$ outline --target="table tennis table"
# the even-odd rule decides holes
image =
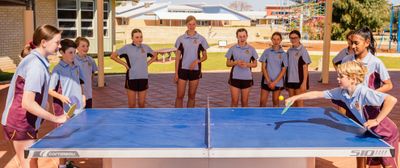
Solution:
[[[296,108],[292,107],[285,114],[281,115],[283,108],[161,108],[129,109],[123,108],[87,109],[74,117],[39,140],[25,151],[25,156],[31,158],[49,157],[62,158],[103,158],[103,167],[179,167],[203,168],[208,167],[250,167],[254,168],[263,167],[314,167],[316,157],[392,157],[394,153],[394,148],[382,140],[376,137],[354,121],[340,114],[334,108]]]

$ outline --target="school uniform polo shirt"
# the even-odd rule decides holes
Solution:
[[[133,44],[128,44],[117,50],[117,54],[121,57],[119,58],[125,58],[127,63],[129,67],[128,73],[129,79],[148,79],[148,74],[147,57],[153,57],[152,53],[153,51],[148,45],[142,44],[138,46],[137,46]]]
[[[388,71],[383,63],[380,59],[368,52],[368,54],[360,61],[368,68],[368,72],[365,76],[364,82],[362,82],[370,88],[375,89],[376,89],[382,86],[382,81],[387,80],[391,79],[390,78]],[[352,61],[356,60],[355,56],[353,55],[349,55],[349,56],[344,57],[342,62],[344,63],[348,61]]]
[[[330,99],[339,100],[346,104],[346,105],[350,111],[357,119],[360,123],[365,123],[368,119],[365,115],[363,109],[364,111],[364,106],[368,106],[381,107],[387,94],[380,92],[374,90],[362,84],[357,84],[356,89],[352,95],[348,94],[347,90],[340,88],[336,88],[329,90],[324,91],[324,96],[326,99]]]
[[[86,99],[91,99],[92,97],[92,74],[97,71],[98,71],[97,65],[96,64],[92,57],[89,56],[81,57],[80,56],[76,54],[74,60],[74,64],[78,66],[80,71],[82,71],[83,75],[84,86],[83,88],[84,94],[86,97]]]
[[[309,56],[308,52],[303,45],[298,46],[300,47],[295,48],[293,47],[289,48],[287,52],[288,56],[288,61],[287,78],[289,83],[298,83],[300,82],[300,78],[303,78],[303,65],[306,64],[310,64],[311,62],[310,56]]]
[[[344,57],[345,57],[349,55],[354,55],[352,54],[351,54],[348,48],[346,48],[342,49],[333,59],[332,62],[336,65],[341,64]]]
[[[196,32],[196,34],[192,36],[189,36],[186,32],[185,34],[178,37],[176,41],[175,46],[177,49],[181,51],[182,57],[181,59],[179,68],[183,69],[190,70],[190,66],[195,60],[199,60],[201,52],[208,49],[210,47],[209,46],[205,38]],[[200,63],[199,64],[195,66],[193,70],[201,70],[201,67],[199,67]]]
[[[35,93],[35,100],[42,108],[46,109],[47,102],[48,98],[48,93],[50,76],[48,71],[49,63],[46,57],[41,55],[37,50],[33,50],[30,54],[23,59],[18,66],[14,75],[10,83],[5,108],[2,117],[2,124],[20,131],[24,131],[34,129],[38,129],[41,123],[41,119],[25,110],[22,106],[22,99],[24,91],[30,91]]]
[[[264,51],[259,60],[259,62],[261,62],[266,63],[264,68],[266,68],[268,72],[268,74],[271,80],[273,81],[277,79],[280,73],[284,67],[287,68],[288,64],[287,59],[287,55],[281,47],[278,51],[276,51],[272,48],[269,48]],[[283,87],[283,78],[275,85],[278,87]],[[265,79],[263,83],[267,84]]]
[[[70,98],[71,101],[73,101],[71,99],[77,99],[78,101],[79,102],[74,102],[72,103],[77,103],[77,109],[81,109],[85,107],[83,107],[82,93],[81,80],[83,76],[82,72],[79,71],[79,67],[76,65],[70,65],[65,62],[62,59],[54,68],[51,75],[50,84],[50,90],[54,90],[63,95]],[[63,106],[64,112],[67,112],[69,110],[69,106],[65,104]]]
[[[255,49],[251,46],[246,44],[246,45],[242,47],[237,44],[236,44],[229,49],[225,56],[226,58],[234,61],[241,60],[245,62],[249,63],[253,60],[257,60],[258,59],[258,55]],[[243,68],[238,65],[237,65],[233,67],[232,68],[232,79],[248,80],[252,80],[252,77],[251,68]]]

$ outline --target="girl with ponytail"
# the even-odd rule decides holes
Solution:
[[[367,27],[363,27],[363,28],[356,30],[351,37],[351,46],[354,51],[354,55],[350,55],[345,57],[342,62],[352,61],[355,60],[363,63],[368,68],[368,72],[365,77],[364,84],[373,89],[383,92],[387,92],[391,90],[393,86],[392,85],[388,71],[383,63],[380,59],[375,56],[376,52],[375,45],[375,41],[372,34],[371,30]]]

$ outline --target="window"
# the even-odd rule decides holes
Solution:
[[[104,6],[103,10],[104,8],[104,13],[103,18],[104,16],[103,25],[104,23],[103,27],[104,31],[103,32],[104,37],[108,37],[109,36],[109,32],[108,21],[110,13],[109,10],[109,0],[104,0],[104,4],[103,8]]]
[[[94,35],[95,22],[94,17],[95,19],[96,4],[94,0],[57,0],[57,19],[58,27],[63,31],[62,38],[75,38],[79,36],[90,38],[93,38],[95,34]],[[108,38],[109,34],[110,1],[108,0],[104,0],[104,21],[103,19],[104,28],[103,35]]]
[[[212,23],[210,21],[206,21],[203,20],[199,21],[196,23],[200,26],[208,26]]]
[[[87,37],[89,38],[94,37],[93,28],[94,10],[94,1],[92,0],[85,0],[80,2],[81,8],[81,36],[83,37]]]
[[[76,24],[77,12],[77,4],[75,0],[59,0],[57,4],[58,27],[63,31],[62,34],[62,38],[76,38],[77,34]]]

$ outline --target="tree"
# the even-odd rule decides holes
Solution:
[[[248,11],[252,9],[252,6],[246,2],[245,1],[237,0],[235,1],[231,3],[230,3],[228,7],[235,10],[240,11]]]
[[[335,0],[333,3],[332,29],[332,40],[344,40],[346,35],[350,30],[355,30],[367,26],[372,30],[377,30],[385,27],[389,24],[390,14],[390,7],[387,0]]]

